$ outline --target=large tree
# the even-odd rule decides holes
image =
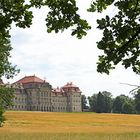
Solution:
[[[105,111],[104,107],[105,103],[105,100],[103,95],[100,91],[97,95],[96,106],[96,112],[99,113],[103,113]]]
[[[10,55],[10,51],[12,48],[10,45],[10,41],[8,37],[3,35],[0,31],[0,84],[1,82],[2,75],[3,76],[7,77],[5,78],[10,78],[14,76],[14,75],[19,71],[14,68],[17,66],[11,66],[13,65],[9,62],[8,58],[9,59]],[[3,114],[7,108],[7,107],[11,105],[13,96],[13,90],[10,88],[5,87],[4,85],[0,85],[0,125],[1,127],[5,119],[4,118]]]
[[[127,101],[123,103],[122,109],[122,113],[129,114],[135,113],[135,110],[134,103],[130,101]]]
[[[97,98],[97,94],[93,94],[93,95],[88,97],[89,105],[90,112],[91,111],[96,112],[97,102],[96,104]]]
[[[130,114],[135,113],[134,104],[134,103],[133,99],[127,96],[123,95],[121,95],[117,96],[114,100],[113,105],[113,112],[116,113],[121,113]]]
[[[110,92],[104,91],[102,92],[97,93],[99,94],[93,94],[93,96],[89,97],[88,97],[90,108],[90,110],[98,113],[107,113],[111,112],[112,106],[112,96]]]
[[[112,111],[112,104],[113,100],[112,102],[113,98],[112,100],[112,94],[110,92],[104,91],[102,93],[104,97],[105,102],[104,109],[105,113],[108,113]]]
[[[136,112],[140,114],[140,88],[135,95],[134,97],[135,99],[135,106]]]

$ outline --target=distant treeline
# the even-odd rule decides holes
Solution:
[[[87,98],[86,97],[85,95],[82,95],[82,110],[85,111],[89,111],[99,113],[116,113],[133,114],[140,114],[140,90],[139,90],[132,96],[134,97],[130,97],[125,95],[120,95],[115,98],[113,98],[112,94],[109,92],[105,91],[94,94],[91,96]],[[88,101],[88,105],[87,103]]]

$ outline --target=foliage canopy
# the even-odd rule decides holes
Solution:
[[[99,94],[95,94],[90,97],[88,97],[90,108],[90,110],[98,113],[110,113],[112,108],[112,96],[110,92],[104,91],[102,92],[97,93]]]
[[[98,67],[97,68],[98,72],[104,72],[108,74],[110,69],[114,69],[116,64],[117,65],[120,61],[125,68],[132,67],[133,71],[139,74],[140,70],[140,62],[139,58],[140,52],[139,44],[140,36],[140,1],[138,0],[107,0],[103,1],[101,0],[97,0],[92,2],[91,6],[88,10],[88,11],[93,12],[97,11],[98,12],[103,12],[108,6],[113,5],[117,10],[117,14],[112,17],[108,16],[108,14],[105,18],[99,19],[97,20],[98,26],[97,28],[103,31],[103,36],[101,40],[97,43],[97,47],[105,52],[104,53],[104,54],[100,56],[99,57]]]

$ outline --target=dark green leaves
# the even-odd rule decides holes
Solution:
[[[14,96],[14,90],[11,88],[3,86],[0,86],[0,108],[4,108],[5,109],[12,105],[12,100]]]
[[[140,55],[140,50],[139,46],[140,36],[140,26],[139,22],[140,14],[140,4],[139,0],[127,0],[129,1],[123,0],[118,0],[114,2],[113,0],[104,1],[100,0],[96,0],[96,2],[93,2],[91,9],[92,12],[92,7],[94,7],[93,11],[101,12],[105,9],[111,4],[115,6],[118,10],[118,13],[111,18],[108,16],[104,17],[106,18],[98,19],[97,21],[98,25],[97,29],[98,28],[103,31],[103,35],[102,40],[97,43],[97,47],[105,52],[102,56],[99,56],[99,60],[97,68],[97,71],[102,73],[103,72],[109,74],[109,70],[115,68],[115,64],[116,65],[121,62],[124,66],[125,68],[132,67],[133,71],[137,73],[140,73],[140,59],[139,61]]]
[[[97,93],[99,94],[94,94],[90,97],[88,97],[90,107],[90,111],[93,111],[99,113],[109,113],[111,112],[112,104],[112,96],[110,92],[104,91],[102,92]]]
[[[14,90],[11,88],[4,86],[0,86],[0,127],[1,127],[5,120],[4,116],[3,115],[5,111],[5,109],[6,109],[10,106],[12,105],[12,100],[14,96]]]
[[[90,8],[88,10],[89,12],[93,12],[98,11],[96,12],[101,12],[107,8],[107,6],[111,5],[114,1],[115,0],[95,0],[97,1],[92,1]]]
[[[50,32],[55,31],[55,33],[59,33],[57,32],[62,31],[62,32],[66,29],[70,27],[72,27],[75,29],[72,29],[72,35],[76,35],[79,39],[86,35],[86,31],[90,29],[91,28],[88,24],[86,20],[81,19],[79,15],[77,14],[78,8],[76,5],[76,4],[75,0],[57,0],[51,1],[53,0],[47,0],[45,4],[47,6],[51,9],[50,10],[47,16],[46,21],[47,22],[46,25],[48,29],[47,28],[48,33],[52,33]]]
[[[3,36],[1,32],[0,35],[0,79],[3,75],[4,76],[7,78],[13,77],[18,71],[19,70],[15,70],[15,66],[12,66],[12,65],[8,60],[10,56],[10,52],[12,48],[10,44],[10,42],[9,38]]]

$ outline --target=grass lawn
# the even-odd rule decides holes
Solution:
[[[0,128],[0,140],[140,140],[140,115],[130,115],[110,114],[106,114],[84,113],[65,113],[43,112],[35,112],[9,111],[5,113],[6,119],[7,119],[4,125],[4,127]]]

